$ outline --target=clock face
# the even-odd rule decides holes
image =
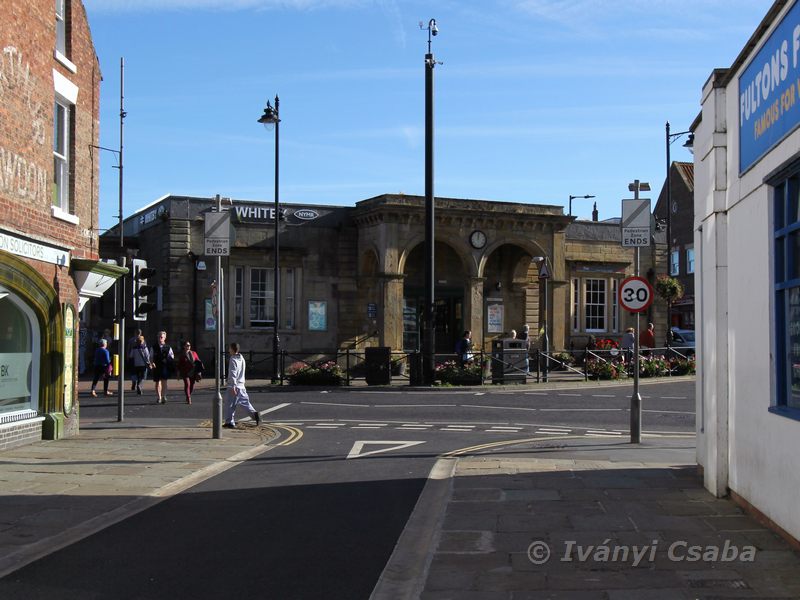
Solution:
[[[671,210],[672,208],[672,213],[675,214],[678,212],[678,205],[677,201],[673,201],[672,203]]]
[[[487,238],[485,233],[479,230],[474,230],[470,235],[469,239],[471,244],[474,248],[479,249],[483,248],[486,244]]]

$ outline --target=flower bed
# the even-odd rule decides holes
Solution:
[[[673,375],[694,375],[696,372],[696,362],[694,357],[686,359],[680,358],[671,358],[669,364]]]
[[[446,385],[481,385],[481,367],[475,364],[461,368],[456,361],[448,361],[436,365],[435,374],[435,379]]]
[[[342,384],[345,378],[343,371],[339,365],[333,361],[312,365],[301,363],[293,365],[287,371],[287,379],[291,385],[328,386],[337,386]]]
[[[614,362],[599,360],[588,360],[586,367],[590,379],[611,380],[619,379],[622,377],[624,369],[620,364]]]
[[[643,378],[664,376],[669,373],[669,366],[666,360],[663,356],[640,357],[640,377],[645,377]]]

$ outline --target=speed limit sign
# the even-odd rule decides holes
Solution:
[[[653,300],[653,289],[647,280],[641,277],[631,276],[622,281],[619,290],[619,304],[626,310],[633,313],[637,313],[645,311],[651,304]]]

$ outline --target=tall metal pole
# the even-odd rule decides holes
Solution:
[[[118,282],[119,311],[118,316],[118,385],[118,422],[122,422],[124,418],[125,368],[126,341],[125,320],[126,301],[125,296],[125,277],[119,277]],[[124,58],[120,57],[120,95],[119,148],[119,187],[118,191],[119,209],[119,239],[120,261],[121,266],[126,266],[127,260],[124,249],[123,216],[123,127],[126,114],[124,107]]]
[[[276,94],[275,99],[275,168],[274,183],[275,187],[274,198],[274,304],[275,311],[274,318],[273,351],[273,365],[272,384],[280,382],[279,357],[280,347],[279,328],[281,301],[280,291],[279,228],[280,217],[279,192],[279,98]]]
[[[435,374],[435,271],[434,251],[435,231],[434,188],[434,78],[435,59],[431,51],[431,35],[437,32],[435,20],[431,18],[428,28],[428,52],[425,56],[425,294],[423,338],[423,372],[425,385],[433,385]]]
[[[666,227],[667,249],[667,270],[666,275],[671,277],[671,265],[672,251],[671,246],[672,242],[671,233],[671,217],[672,209],[670,172],[671,160],[671,152],[670,148],[671,144],[670,123],[667,121],[665,126],[666,130],[666,212]],[[671,341],[671,300],[667,299],[667,330],[666,339],[668,348]]]
[[[544,317],[543,321],[544,329],[544,344],[545,358],[543,368],[543,382],[548,382],[549,361],[550,345],[548,331],[548,283],[549,277],[544,277]],[[548,257],[543,257],[546,262]]]
[[[640,333],[640,313],[637,312],[635,320],[633,370],[634,368],[634,381],[633,392],[631,397],[630,418],[630,441],[637,444],[641,442],[642,399],[640,394],[639,381],[640,362],[639,359],[640,345],[639,341]],[[640,276],[640,250],[638,245],[635,250],[635,263],[634,268],[636,277]],[[633,184],[634,199],[639,200],[640,180],[635,180]]]
[[[216,395],[212,407],[212,435],[213,439],[221,439],[222,435],[222,404],[223,400],[222,396],[221,381],[223,355],[222,338],[222,322],[221,317],[223,310],[223,297],[221,285],[222,277],[222,261],[221,257],[218,253],[216,263],[216,287],[215,292],[217,301],[216,330],[216,349],[215,372]],[[216,212],[221,212],[221,198],[218,193],[215,197],[216,205]]]

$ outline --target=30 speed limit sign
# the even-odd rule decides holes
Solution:
[[[633,313],[637,313],[645,311],[652,304],[654,292],[652,287],[645,278],[632,276],[622,281],[619,290],[619,304],[626,310]]]

